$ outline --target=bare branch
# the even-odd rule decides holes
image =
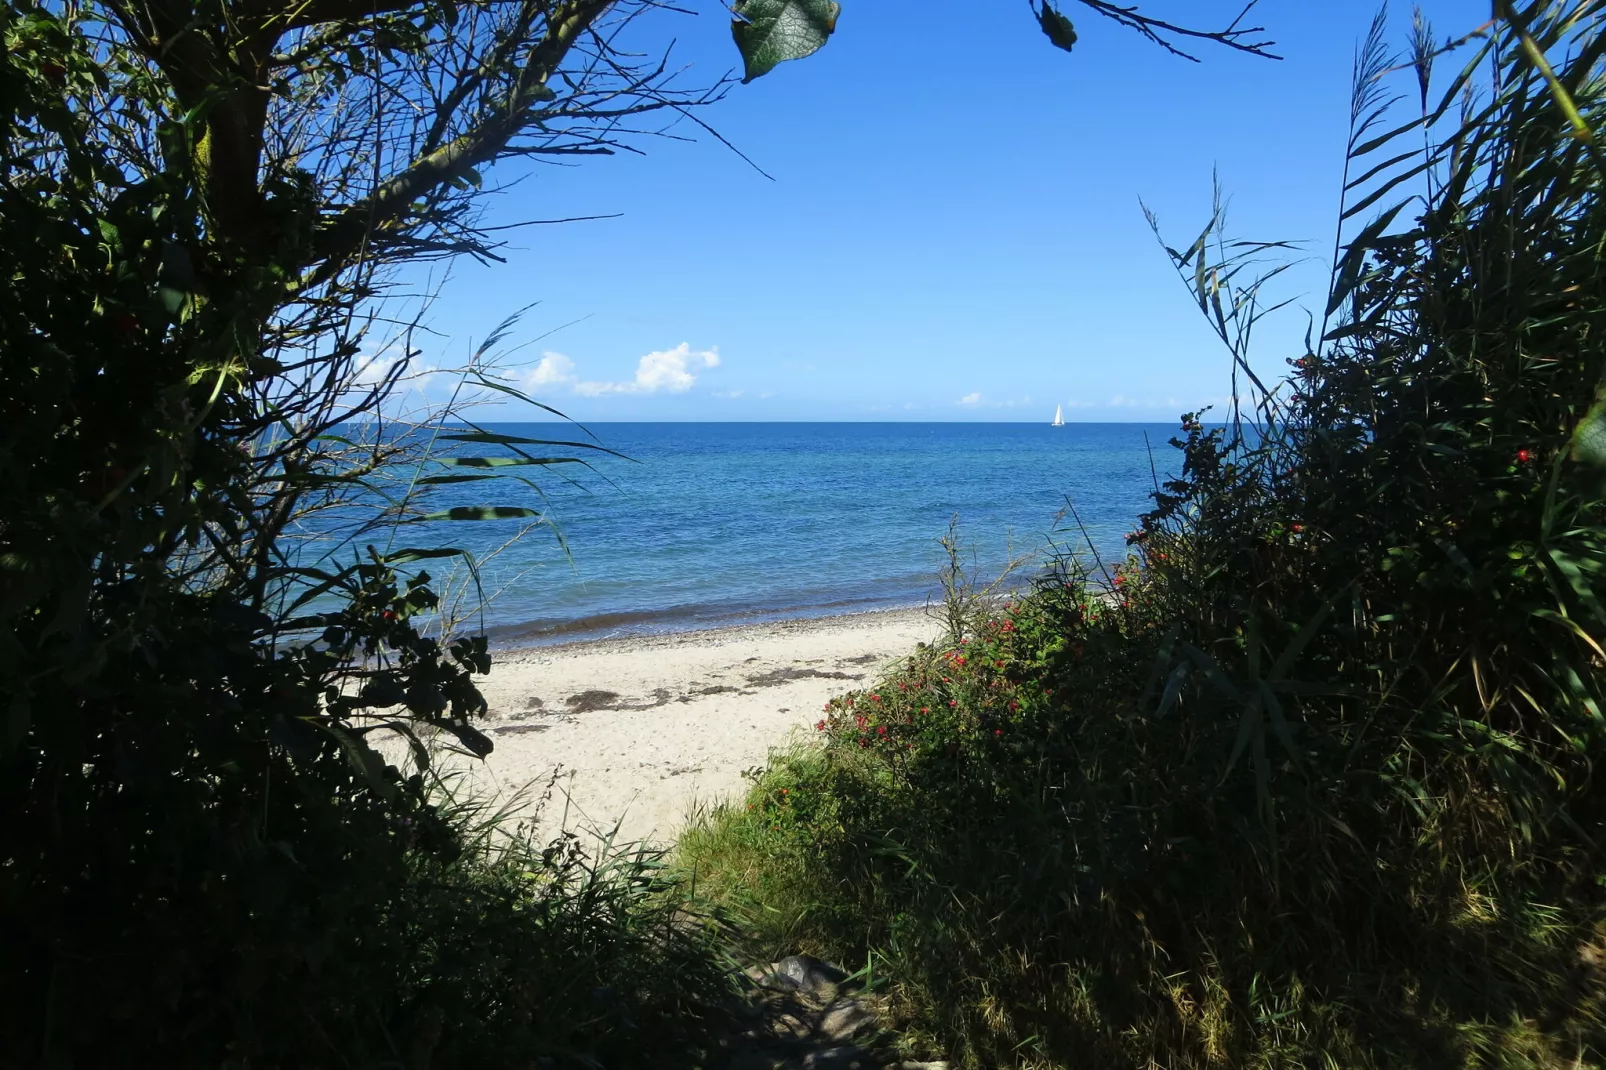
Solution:
[[[1259,0],[1250,0],[1239,14],[1226,28],[1219,30],[1198,30],[1141,14],[1137,5],[1124,7],[1106,0],[1077,0],[1082,4],[1098,13],[1140,33],[1149,40],[1175,55],[1198,63],[1198,58],[1176,46],[1168,39],[1168,35],[1206,41],[1265,58],[1278,59],[1283,58],[1271,52],[1276,43],[1269,39],[1257,39],[1256,35],[1265,34],[1265,27],[1240,25]]]

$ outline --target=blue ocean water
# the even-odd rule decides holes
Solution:
[[[1012,553],[1046,554],[1050,539],[1087,551],[1080,529],[1062,510],[1071,500],[1092,544],[1109,564],[1124,558],[1124,536],[1148,505],[1154,482],[1176,468],[1172,425],[1080,424],[1052,428],[1046,424],[691,423],[599,424],[590,428],[601,444],[631,459],[589,454],[594,470],[565,465],[581,487],[548,476],[540,481],[547,501],[510,482],[459,484],[440,488],[436,508],[471,504],[528,505],[551,515],[567,544],[567,556],[549,531],[539,528],[503,549],[484,566],[483,582],[495,594],[484,623],[503,642],[712,626],[735,621],[922,604],[935,595],[943,554],[937,541],[956,514],[980,575],[993,576]],[[485,554],[520,528],[516,520],[433,525],[429,538]],[[493,425],[496,432],[542,439],[577,438],[575,428],[549,423]]]

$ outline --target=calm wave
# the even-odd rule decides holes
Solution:
[[[565,537],[569,558],[549,531],[540,528],[504,548],[482,571],[485,588],[497,592],[484,623],[505,642],[709,626],[737,621],[921,604],[934,595],[943,558],[937,540],[956,513],[980,574],[994,576],[1011,553],[1046,552],[1049,539],[1086,548],[1081,533],[1068,518],[1056,523],[1069,497],[1093,544],[1108,562],[1124,556],[1123,536],[1149,504],[1156,466],[1162,479],[1175,466],[1174,425],[1078,424],[1055,428],[1043,424],[687,424],[600,424],[590,427],[602,444],[631,458],[592,457],[595,472],[581,471],[578,488],[548,477],[544,504],[525,488],[503,482],[443,487],[441,505],[524,504],[546,509]],[[430,538],[483,553],[507,541],[520,527],[515,520],[430,526]],[[553,423],[494,425],[494,431],[535,438],[574,438],[576,429]]]

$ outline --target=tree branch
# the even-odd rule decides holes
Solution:
[[[1175,55],[1199,63],[1199,58],[1179,48],[1166,39],[1166,34],[1206,41],[1265,58],[1278,59],[1283,58],[1269,51],[1276,43],[1270,39],[1254,40],[1254,35],[1266,33],[1262,26],[1244,27],[1240,25],[1259,0],[1250,0],[1236,18],[1225,29],[1210,31],[1193,29],[1141,14],[1136,5],[1124,7],[1106,0],[1077,0],[1098,13],[1140,33],[1149,40]]]
[[[401,215],[409,206],[433,190],[467,174],[472,169],[497,157],[506,145],[528,125],[531,107],[550,96],[545,84],[574,44],[612,5],[615,0],[571,0],[549,14],[546,36],[533,50],[502,105],[468,131],[422,156],[404,169],[379,183],[370,195],[345,209],[315,237],[313,269],[302,283],[305,290],[333,278],[367,241],[369,235]]]

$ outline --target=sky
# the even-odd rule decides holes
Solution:
[[[1258,329],[1254,363],[1273,374],[1302,352],[1308,309],[1319,314],[1334,238],[1353,54],[1377,8],[1360,0],[1262,0],[1253,13],[1284,58],[1275,62],[1200,44],[1201,64],[1173,57],[1071,0],[1060,0],[1081,36],[1072,54],[1054,49],[1038,30],[1026,0],[845,0],[836,34],[820,52],[732,90],[698,115],[771,178],[689,122],[671,132],[692,141],[638,137],[640,152],[584,159],[576,165],[505,163],[487,173],[489,225],[581,215],[616,218],[509,230],[505,264],[460,263],[413,281],[437,294],[424,313],[417,368],[459,365],[506,315],[531,304],[501,347],[504,372],[537,399],[580,421],[1048,420],[1060,404],[1068,421],[1168,421],[1228,395],[1230,362],[1152,234],[1139,202],[1154,211],[1168,244],[1185,248],[1209,217],[1213,173],[1229,199],[1229,228],[1236,237],[1303,243],[1276,296],[1295,303]],[[631,28],[642,51],[669,51],[686,84],[711,83],[739,67],[723,4],[692,0],[693,15],[658,12]],[[1241,5],[1233,0],[1146,0],[1143,12],[1200,26],[1229,22]],[[1461,35],[1487,19],[1488,0],[1422,0],[1437,39]],[[1390,5],[1390,43],[1404,49],[1411,9]],[[524,420],[544,414],[512,402],[479,414],[481,419]],[[411,389],[443,390],[438,375]]]

